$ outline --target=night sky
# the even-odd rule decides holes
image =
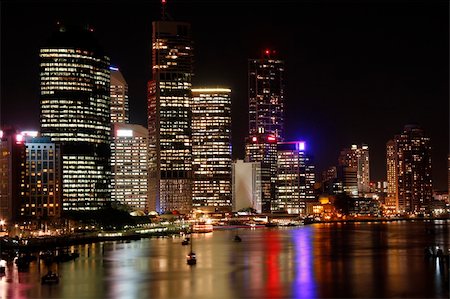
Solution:
[[[447,159],[449,139],[449,47],[449,10],[447,1],[286,1],[205,1],[168,1],[168,13],[174,20],[189,21],[192,25],[195,49],[194,86],[226,86],[232,89],[233,113],[233,158],[244,158],[244,139],[248,131],[247,72],[247,59],[259,57],[261,50],[267,48],[274,49],[285,62],[286,126],[287,140],[306,140],[315,158],[318,172],[336,163],[340,149],[355,143],[366,143],[370,146],[371,180],[381,180],[386,178],[385,143],[396,134],[400,133],[406,123],[420,124],[432,140],[433,182],[435,189],[447,189]],[[57,21],[87,23],[93,26],[100,42],[111,58],[112,63],[120,68],[129,85],[131,122],[146,125],[146,82],[151,78],[151,22],[160,19],[161,9],[159,1],[1,1],[1,124],[14,125],[20,129],[39,129],[39,92],[38,51],[54,30]]]

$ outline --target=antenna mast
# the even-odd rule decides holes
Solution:
[[[165,20],[166,16],[165,8],[166,2],[166,0],[161,0],[162,6],[162,20]]]

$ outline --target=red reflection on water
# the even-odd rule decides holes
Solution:
[[[281,248],[279,241],[278,232],[268,232],[265,236],[265,242],[267,249],[267,274],[266,293],[269,298],[277,298],[281,296],[281,287],[279,273],[279,260],[278,260]]]

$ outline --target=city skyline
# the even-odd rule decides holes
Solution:
[[[371,149],[371,180],[386,179],[385,143],[407,123],[418,122],[432,140],[433,188],[446,189],[448,142],[448,44],[448,29],[442,20],[449,17],[439,4],[417,3],[413,6],[398,2],[394,5],[378,5],[365,2],[358,7],[353,4],[334,5],[326,2],[294,4],[290,2],[265,2],[261,6],[249,1],[242,4],[217,2],[210,3],[194,2],[190,5],[182,1],[170,1],[168,11],[174,19],[192,22],[195,54],[193,85],[224,85],[232,88],[233,114],[233,158],[243,158],[244,140],[247,133],[247,59],[258,57],[261,49],[276,49],[286,66],[286,121],[285,128],[287,140],[307,140],[314,154],[318,172],[336,164],[340,149],[355,143],[367,143]],[[38,50],[52,33],[57,19],[71,19],[72,9],[62,10],[65,6],[43,1],[24,9],[19,5],[9,2],[2,4],[2,79],[1,124],[15,125],[20,129],[39,128],[39,100]],[[110,7],[80,1],[68,3],[77,12],[90,5],[90,11],[75,21],[92,24],[103,47],[111,58],[111,63],[120,68],[129,84],[130,118],[132,123],[146,124],[146,81],[151,78],[151,22],[160,19],[161,9],[159,2],[131,5],[130,9],[139,10],[139,6],[147,8],[145,14],[136,14],[137,25],[131,27],[120,21],[120,26],[108,22],[108,12],[118,11],[117,4],[111,3]],[[123,45],[115,45],[119,40],[109,40],[117,31],[135,29],[135,38],[124,37]],[[201,7],[220,8],[220,13],[202,16],[195,9]],[[224,22],[223,14],[228,11],[235,11],[238,22]],[[325,36],[340,45],[325,49]],[[11,36],[12,31],[21,38],[27,32],[27,48],[16,36]],[[270,15],[279,21],[263,22],[264,16]],[[29,14],[37,9],[40,13],[37,21]],[[138,53],[131,59],[127,48],[132,48]],[[320,22],[312,18],[323,12]],[[102,18],[93,17],[103,8]],[[299,14],[295,22],[290,20],[295,12]],[[373,38],[363,34],[368,28]],[[243,46],[233,45],[237,41],[242,41]],[[372,23],[375,19],[384,20],[378,23]],[[241,28],[243,32],[237,33],[234,29]],[[252,16],[245,15],[250,11],[254,12]],[[17,61],[18,54],[24,61]],[[299,29],[293,27],[299,21]],[[355,19],[359,26],[353,26]],[[142,45],[130,47],[134,43]]]

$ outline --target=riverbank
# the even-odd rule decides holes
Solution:
[[[78,233],[69,235],[47,236],[31,238],[16,239],[14,238],[5,238],[1,239],[1,246],[2,251],[13,250],[17,250],[25,252],[32,252],[51,249],[59,247],[65,247],[75,245],[80,245],[108,241],[117,241],[138,240],[142,238],[147,238],[177,236],[187,231],[181,228],[155,227],[154,228],[126,231],[120,231],[100,232]]]
[[[328,220],[322,220],[318,221],[312,220],[308,221],[306,218],[304,222],[305,225],[309,224],[320,223],[359,223],[361,222],[368,223],[372,222],[376,223],[406,221],[421,221],[426,222],[438,220],[450,220],[450,218],[446,217],[423,218],[423,217],[412,218],[408,217],[400,217],[396,218],[372,218],[360,219],[362,218],[356,219],[350,219]]]

